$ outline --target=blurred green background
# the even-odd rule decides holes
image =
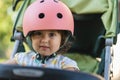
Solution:
[[[9,58],[10,55],[12,51],[13,47],[13,42],[10,41],[10,40],[12,33],[13,26],[13,22],[12,18],[11,18],[14,12],[12,10],[12,0],[0,0],[0,61],[5,59]]]

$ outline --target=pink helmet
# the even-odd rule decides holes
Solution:
[[[24,36],[27,36],[29,32],[37,30],[66,30],[71,32],[73,36],[74,27],[74,23],[72,14],[68,7],[63,3],[61,1],[57,0],[38,0],[34,2],[27,8],[27,10],[25,12],[23,19],[23,30]]]

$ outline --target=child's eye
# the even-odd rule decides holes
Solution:
[[[50,32],[49,37],[54,37],[55,35],[55,33],[51,33]]]

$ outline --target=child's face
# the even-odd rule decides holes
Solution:
[[[43,30],[39,31],[33,32],[32,37],[31,35],[32,45],[35,51],[39,53],[43,56],[48,56],[52,54],[58,50],[59,50],[61,42],[61,36],[60,32],[59,32],[55,30]]]

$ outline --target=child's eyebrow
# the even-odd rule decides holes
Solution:
[[[57,32],[59,31],[53,30],[48,31],[51,32]]]

